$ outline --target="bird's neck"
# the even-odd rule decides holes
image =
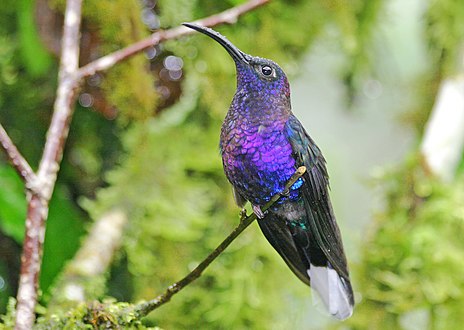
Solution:
[[[258,123],[261,125],[275,122],[276,121],[286,122],[291,113],[291,106],[290,97],[281,93],[270,91],[257,91],[253,89],[241,88],[237,90],[229,110],[235,118],[252,123]]]

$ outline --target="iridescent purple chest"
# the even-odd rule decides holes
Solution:
[[[244,118],[237,117],[224,121],[221,133],[221,147],[223,163],[226,176],[240,194],[255,205],[263,205],[274,195],[283,191],[285,184],[295,171],[295,161],[292,155],[292,148],[284,133],[285,121],[253,122]],[[296,192],[291,194],[291,197],[295,197]]]

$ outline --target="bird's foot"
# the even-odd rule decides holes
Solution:
[[[290,195],[290,190],[288,189],[283,190],[281,193],[280,191],[280,196],[283,197],[289,197]]]
[[[246,217],[247,219],[247,213],[246,208],[242,208],[240,212],[240,221],[243,221]]]
[[[265,215],[263,211],[261,210],[260,206],[254,205],[252,205],[253,212],[255,213],[258,219],[263,219]]]

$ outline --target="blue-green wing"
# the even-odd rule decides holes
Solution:
[[[324,158],[321,152],[314,142],[310,137],[296,117],[291,116],[286,125],[286,134],[289,141],[291,143],[297,167],[302,166],[306,167],[307,171],[303,176],[305,183],[301,186],[302,197],[304,201],[307,215],[307,219],[311,233],[320,248],[332,266],[342,278],[349,282],[349,276],[346,259],[343,247],[341,236],[331,204],[328,191],[329,187],[328,176]]]

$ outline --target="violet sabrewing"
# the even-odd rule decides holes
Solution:
[[[258,223],[264,235],[297,277],[317,292],[330,314],[341,320],[348,318],[353,314],[354,300],[347,263],[339,230],[331,204],[328,191],[328,175],[323,155],[297,118],[293,115],[291,108],[289,83],[283,70],[273,61],[249,55],[241,51],[223,36],[212,29],[190,23],[183,23],[188,27],[207,35],[223,46],[234,60],[237,74],[237,89],[222,126],[220,140],[220,148],[225,174],[232,185],[236,202],[241,208],[248,200],[258,218]],[[299,166],[305,166],[307,171],[278,202],[265,212],[260,209],[275,195],[283,192],[286,183]]]

